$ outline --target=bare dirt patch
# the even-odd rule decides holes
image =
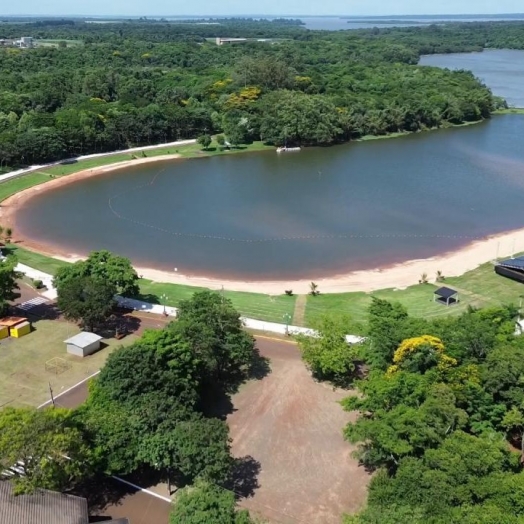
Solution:
[[[271,360],[271,373],[263,379],[247,383],[233,399],[234,411],[228,418],[235,457],[249,457],[248,462],[259,462],[260,469],[253,495],[242,499],[241,505],[273,522],[288,524],[304,523],[313,524],[338,524],[344,512],[351,513],[361,508],[365,501],[369,476],[350,455],[355,448],[343,440],[342,429],[354,415],[344,412],[338,402],[349,393],[314,381],[302,363],[297,347],[293,344],[258,338],[261,354]]]

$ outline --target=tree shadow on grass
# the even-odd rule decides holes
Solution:
[[[248,454],[247,456],[236,458],[235,457],[230,480],[225,487],[235,492],[237,498],[248,498],[254,496],[255,492],[260,486],[258,480],[258,476],[262,467],[259,462]]]

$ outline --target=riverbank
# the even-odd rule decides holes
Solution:
[[[319,290],[324,293],[371,292],[383,289],[403,289],[418,283],[423,273],[433,280],[435,275],[439,270],[447,277],[459,276],[499,257],[508,257],[518,252],[524,251],[524,228],[477,241],[461,249],[428,259],[410,260],[392,266],[352,272],[327,278],[314,278]],[[219,290],[224,289],[234,291],[264,293],[272,295],[282,295],[285,289],[291,289],[297,294],[309,294],[311,280],[255,281],[244,281],[224,280],[201,277],[192,277],[154,269],[138,267],[137,272],[150,281],[201,287]]]
[[[322,294],[352,293],[359,292],[369,293],[385,289],[393,289],[402,290],[418,284],[424,274],[431,281],[435,279],[435,275],[440,272],[447,277],[458,277],[486,263],[524,251],[524,227],[476,241],[460,249],[431,258],[412,260],[386,267],[355,271],[324,278],[320,277],[314,280]],[[295,294],[308,294],[310,290],[311,280],[263,280],[259,281],[239,280],[228,280],[184,275],[174,271],[170,272],[147,267],[134,267],[140,276],[154,285],[168,284],[188,288],[221,290],[274,296],[283,295],[286,289],[292,289]],[[20,245],[24,248],[44,255],[55,261],[73,263],[84,258],[77,254],[64,252],[47,245],[28,239],[19,239]]]

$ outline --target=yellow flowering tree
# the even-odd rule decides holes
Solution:
[[[424,372],[427,370],[436,366],[440,372],[445,372],[457,365],[456,359],[446,355],[444,345],[440,339],[436,337],[428,335],[405,339],[394,353],[393,358],[394,364],[388,368],[387,374],[392,375],[402,368],[412,371]]]

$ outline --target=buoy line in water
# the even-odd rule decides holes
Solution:
[[[263,238],[241,238],[183,232],[166,229],[122,215],[114,208],[113,201],[129,193],[154,185],[157,179],[166,169],[160,169],[149,182],[126,190],[108,199],[108,205],[111,211],[118,219],[132,223],[146,228],[153,229],[172,236],[187,238],[218,240],[230,242],[249,243],[262,243],[292,241],[317,240],[328,239],[374,239],[413,238],[436,239],[445,238],[449,239],[474,240],[484,239],[486,235],[477,236],[465,235],[433,234],[434,235],[414,234],[384,234],[368,235],[358,234],[308,235],[287,236]]]

